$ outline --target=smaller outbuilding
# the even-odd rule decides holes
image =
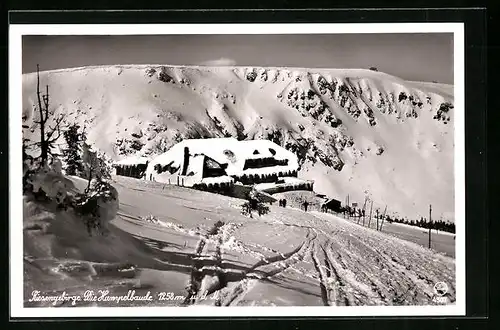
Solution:
[[[145,157],[140,157],[132,156],[121,160],[114,163],[113,166],[115,170],[116,175],[124,176],[136,178],[145,178],[145,174],[147,167],[149,163],[149,159]]]
[[[338,213],[342,212],[342,205],[340,201],[332,198],[332,199],[327,200],[322,206],[322,210],[325,211],[331,210],[334,212]]]

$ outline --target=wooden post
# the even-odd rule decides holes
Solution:
[[[432,207],[430,204],[429,209],[429,223],[428,240],[428,247],[430,250],[431,246],[431,231],[432,219],[431,215],[432,211]]]
[[[358,212],[357,216],[358,215],[357,223],[358,225],[361,219],[361,215],[359,211],[359,210],[358,208]],[[355,214],[356,216],[356,211]]]
[[[347,218],[347,205],[348,201],[347,200],[347,196],[345,200],[344,214],[344,218]]]
[[[383,216],[382,217],[382,221],[380,227],[380,231],[382,231],[382,229],[384,222],[387,209],[387,204],[384,210]]]
[[[370,209],[370,213],[368,227],[370,228],[372,216],[372,209],[373,205],[373,201],[372,199]]]
[[[350,208],[349,193],[347,196],[347,219],[350,219]]]
[[[362,223],[364,227],[365,224],[365,210],[366,206],[367,198],[365,197],[363,208],[362,211],[363,221]]]
[[[379,209],[377,209],[376,212],[376,221],[377,219],[376,224],[376,228],[378,232],[379,228]]]

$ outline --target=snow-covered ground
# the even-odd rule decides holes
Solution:
[[[160,183],[119,177],[115,177],[113,183],[119,194],[120,205],[117,217],[111,222],[107,236],[88,236],[81,222],[66,212],[54,212],[25,200],[24,224],[24,277],[26,306],[50,305],[50,302],[29,302],[31,291],[36,290],[51,293],[83,294],[86,290],[109,290],[108,296],[126,295],[132,289],[136,295],[152,294],[152,301],[133,301],[133,305],[176,305],[206,304],[228,306],[263,305],[433,305],[433,287],[436,282],[445,282],[449,288],[447,295],[450,303],[455,302],[455,260],[451,258],[408,241],[366,228],[333,215],[316,212],[304,212],[294,208],[270,206],[271,213],[252,219],[241,215],[242,200]],[[78,302],[77,305],[118,306],[114,301],[96,301],[92,302]],[[73,178],[77,188],[85,188],[85,181]],[[144,218],[156,218],[155,224]],[[161,299],[163,293],[171,299]],[[204,299],[204,291],[210,299]]]
[[[381,226],[383,232],[389,235],[400,238],[407,241],[413,242],[425,247],[428,247],[428,229],[421,228],[409,225],[397,223],[389,223],[386,220]],[[455,234],[442,231],[432,230],[431,235],[431,249],[435,250],[436,252],[441,253],[454,258],[456,245]],[[367,218],[363,227],[376,230],[376,219],[372,219],[370,224]],[[344,220],[363,226],[362,218],[351,218]]]

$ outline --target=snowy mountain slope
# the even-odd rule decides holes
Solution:
[[[225,67],[194,67],[147,65],[128,65],[79,68],[42,72],[40,76],[42,86],[49,85],[51,104],[57,112],[68,113],[68,119],[85,125],[90,140],[110,157],[117,160],[132,154],[150,156],[163,153],[176,143],[186,138],[235,137],[242,139],[270,139],[297,154],[301,165],[300,177],[315,180],[316,191],[343,200],[349,194],[350,200],[362,204],[365,196],[372,196],[376,207],[383,208],[387,202],[389,210],[409,217],[426,216],[431,202],[435,215],[453,221],[454,197],[453,186],[453,87],[445,85],[410,82],[379,72],[367,70]],[[33,106],[36,102],[36,74],[25,74],[23,78],[23,113],[28,123],[36,116]],[[30,135],[35,140],[38,132],[34,130]]]
[[[455,260],[422,246],[390,236],[385,233],[360,226],[331,214],[315,212],[304,212],[296,208],[273,205],[269,214],[251,219],[241,214],[241,200],[171,185],[166,187],[156,182],[115,176],[113,183],[121,197],[117,217],[110,222],[108,235],[88,235],[81,219],[72,216],[70,212],[54,212],[41,204],[24,199],[24,299],[26,307],[45,306],[71,306],[71,302],[30,301],[33,290],[40,290],[42,295],[59,295],[82,296],[88,289],[100,297],[103,288],[109,291],[108,297],[126,296],[132,289],[137,296],[145,296],[149,291],[153,298],[149,301],[137,301],[87,300],[76,302],[76,306],[109,307],[124,306],[189,306],[196,304],[228,306],[252,305],[256,306],[275,305],[282,306],[365,305],[398,306],[435,305],[433,288],[436,282],[443,281],[450,287],[446,295],[448,305],[456,303]],[[84,179],[71,178],[78,189],[83,190],[87,184]],[[176,296],[169,299],[161,299],[161,292],[171,292]],[[188,296],[188,288],[194,288],[195,295]],[[145,220],[152,216],[159,221],[153,222]],[[205,289],[210,298],[202,299]]]

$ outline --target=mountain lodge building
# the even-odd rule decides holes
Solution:
[[[160,182],[171,183],[181,182],[184,186],[224,193],[232,189],[235,183],[242,185],[250,185],[267,184],[269,189],[274,184],[280,183],[284,188],[280,188],[280,191],[297,189],[298,185],[312,191],[312,181],[304,181],[297,178],[298,170],[298,163],[296,155],[271,141],[267,140],[257,140],[239,141],[233,138],[209,138],[207,139],[190,139],[184,140],[175,145],[166,152],[151,160],[146,168],[146,179]],[[265,191],[265,186],[261,191]]]

